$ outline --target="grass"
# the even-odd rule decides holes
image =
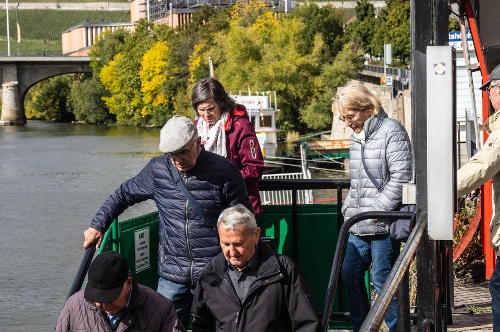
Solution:
[[[19,44],[19,51],[20,55],[41,55],[37,52],[59,52],[59,56],[62,51],[62,32],[78,25],[82,24],[87,20],[92,23],[113,23],[130,22],[130,11],[78,10],[71,10],[40,9],[36,10],[19,10],[17,14],[19,24],[21,32],[21,41]],[[17,55],[18,43],[16,21],[16,14],[9,11],[9,22],[11,55]],[[0,55],[6,55],[8,47],[7,40],[7,21],[5,12],[0,12]],[[38,54],[31,54],[36,51]]]
[[[31,0],[19,0],[17,1],[11,1],[11,4],[22,3],[85,3],[100,2],[104,2],[101,0],[67,0],[59,1]],[[128,0],[113,0],[111,1],[105,1],[108,2],[112,2],[127,3],[130,1]]]

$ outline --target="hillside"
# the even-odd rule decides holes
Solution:
[[[13,5],[9,2],[9,28],[11,55],[31,56],[48,55],[61,55],[62,49],[62,32],[85,22],[96,23],[111,23],[130,22],[129,2],[126,0],[118,2],[81,2],[77,1],[61,3],[53,2],[26,2]],[[6,56],[8,52],[7,33],[7,12],[5,3],[0,3],[0,56]]]

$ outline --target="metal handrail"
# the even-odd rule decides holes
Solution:
[[[74,294],[81,289],[84,280],[93,257],[96,249],[94,245],[90,245],[86,250],[83,258],[78,269],[76,276],[70,289],[69,293],[67,297],[68,298]]]
[[[334,258],[328,286],[325,298],[324,310],[322,318],[322,324],[324,332],[328,331],[328,325],[332,311],[336,291],[340,274],[341,266],[344,254],[345,247],[345,243],[347,239],[348,231],[353,225],[360,221],[367,219],[411,219],[415,216],[415,212],[385,211],[371,211],[357,214],[343,223],[338,235]],[[407,243],[411,242],[414,236],[415,230],[414,228]]]
[[[427,225],[427,218],[420,218],[411,233],[407,242],[395,263],[385,283],[370,310],[366,318],[361,327],[360,331],[379,331],[384,319],[385,315],[396,292],[415,254],[424,232]]]

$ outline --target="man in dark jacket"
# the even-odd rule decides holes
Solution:
[[[178,319],[172,302],[152,289],[137,283],[130,273],[127,262],[120,254],[110,251],[97,255],[90,266],[88,272],[88,282],[86,288],[72,295],[67,301],[59,317],[55,332],[86,331],[100,332],[133,330],[134,331],[179,332],[186,331]]]
[[[113,220],[128,207],[136,203],[151,199],[155,201],[159,214],[159,253],[158,272],[160,276],[157,291],[173,301],[179,318],[184,325],[188,326],[193,295],[197,279],[203,267],[220,252],[217,236],[216,221],[221,211],[230,206],[241,203],[252,209],[242,177],[237,167],[226,158],[204,150],[201,146],[196,127],[189,118],[174,115],[161,130],[159,149],[165,154],[151,160],[139,174],[122,184],[106,201],[92,220],[91,225],[85,232],[84,248],[95,242],[98,248],[105,232]],[[187,190],[194,199],[189,201],[183,192],[183,188]]]
[[[321,324],[314,309],[309,290],[297,266],[288,257],[275,253],[267,243],[259,241],[260,229],[256,223],[254,215],[242,205],[237,205],[223,211],[218,220],[218,229],[222,253],[216,257],[203,269],[197,284],[192,310],[194,332],[210,331],[241,332],[246,331],[273,332],[288,331],[312,332],[321,331]]]

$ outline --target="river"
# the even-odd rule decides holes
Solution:
[[[83,232],[89,225],[92,217],[110,193],[123,181],[136,174],[153,156],[158,154],[159,129],[150,129],[127,127],[114,127],[68,124],[57,124],[29,121],[26,126],[14,126],[0,127],[0,241],[2,248],[0,255],[0,326],[2,331],[49,331],[53,330],[84,252],[82,248]],[[154,204],[148,202],[132,207],[124,213],[123,219],[154,210]]]
[[[0,256],[0,325],[2,331],[52,331],[83,256],[83,232],[89,225],[92,218],[109,194],[125,180],[137,174],[151,158],[159,154],[159,128],[112,127],[76,124],[60,124],[30,121],[24,126],[0,126],[0,242],[2,249]],[[151,201],[130,207],[119,219],[125,219],[152,211],[156,208]],[[315,177],[332,177],[339,176],[319,173]]]

